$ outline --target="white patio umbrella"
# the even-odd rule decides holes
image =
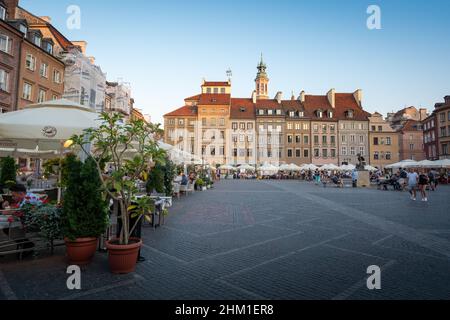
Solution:
[[[444,160],[439,160],[435,161],[435,165],[437,165],[439,169],[440,168],[450,168],[450,159],[442,159]]]
[[[318,169],[320,167],[315,166],[317,165],[311,164],[306,164],[302,166],[301,169],[304,170],[309,170],[314,171]]]
[[[417,162],[414,164],[409,165],[410,168],[438,168],[440,167],[439,164],[434,161],[426,160],[421,161]]]
[[[407,168],[411,166],[416,164],[417,162],[413,160],[407,159],[396,163],[388,165],[384,168],[390,169]]]
[[[288,164],[284,164],[280,166],[279,169],[279,170],[284,171],[291,171],[291,166]]]
[[[55,156],[61,156],[65,147],[65,142],[69,140],[74,134],[82,134],[85,129],[98,127],[100,124],[99,116],[96,112],[85,106],[80,105],[68,100],[63,99],[59,100],[49,101],[28,106],[24,109],[10,113],[0,114],[0,148],[13,148],[11,155],[30,154],[39,155],[46,151],[53,151]],[[60,201],[61,191],[58,187],[58,202]]]
[[[379,169],[370,165],[366,165],[365,168],[365,170],[370,171],[376,171]]]
[[[3,114],[0,114],[0,148],[12,148],[16,150],[20,149],[37,152],[44,151],[60,151],[63,143],[69,139],[75,134],[82,134],[84,130],[88,128],[97,127],[100,123],[98,114],[89,108],[75,103],[71,101],[62,99],[31,105],[22,110]]]
[[[219,168],[219,169],[224,170],[235,170],[236,168],[230,165],[221,165]]]
[[[242,170],[255,171],[255,167],[252,166],[248,164],[242,164],[244,165],[240,165],[237,169]]]
[[[342,165],[340,168],[341,170],[346,171],[351,171],[355,169],[356,167],[356,166],[352,164],[347,164],[349,165]]]
[[[332,171],[341,170],[341,168],[333,164],[327,164],[323,166],[319,169],[322,170],[330,170]]]
[[[301,171],[301,170],[300,166],[295,165],[297,164],[291,163],[289,166],[291,171]]]

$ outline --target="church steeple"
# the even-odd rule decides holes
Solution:
[[[256,98],[259,99],[267,99],[269,98],[268,93],[268,85],[269,79],[266,72],[267,67],[263,60],[263,56],[261,53],[261,59],[257,67],[258,70],[257,75],[255,80],[256,88]]]

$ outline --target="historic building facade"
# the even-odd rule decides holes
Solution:
[[[20,51],[23,35],[21,32],[7,22],[9,14],[5,3],[1,0],[0,1],[0,82],[0,113],[17,110],[18,85],[20,58]]]
[[[399,156],[400,160],[411,160],[420,161],[425,159],[424,145],[423,136],[423,131],[421,122],[413,120],[407,120],[404,124],[402,128],[397,131],[399,138]]]
[[[427,160],[431,160],[433,161],[439,159],[439,134],[437,124],[438,122],[436,118],[436,113],[434,112],[429,116],[423,120],[422,124],[423,128],[423,139],[424,149],[425,155]]]
[[[450,159],[450,96],[447,96],[444,98],[446,102],[437,104],[435,109],[436,119],[436,123],[438,134],[438,143],[439,159]]]
[[[369,151],[368,162],[371,165],[380,169],[384,169],[386,165],[398,162],[400,160],[399,155],[399,136],[396,132],[383,117],[380,113],[376,112],[369,117]]]
[[[319,165],[332,163],[338,165],[343,162],[356,163],[357,154],[367,155],[369,151],[368,122],[368,113],[362,109],[362,94],[359,89],[353,93],[336,93],[333,88],[325,95],[307,95],[303,90],[298,97],[293,96],[288,100],[284,100],[280,91],[272,99],[268,97],[269,79],[266,71],[267,67],[262,58],[257,67],[257,75],[255,81],[255,89],[250,98],[231,98],[231,81],[223,82],[211,82],[203,81],[200,94],[186,99],[184,106],[164,116],[165,134],[165,141],[182,147],[186,151],[193,152],[196,156],[213,165],[226,164],[247,164],[260,165],[266,163],[278,164],[293,163],[297,164],[312,163]],[[187,119],[193,124],[188,128],[184,127]],[[191,142],[180,145],[180,140]],[[185,132],[180,134],[180,129]]]

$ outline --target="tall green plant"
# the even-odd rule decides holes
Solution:
[[[171,160],[167,158],[165,166],[163,167],[164,177],[164,187],[166,196],[172,196],[173,192],[173,182],[176,172],[176,165]]]
[[[69,155],[66,159],[67,179],[66,183],[67,187],[64,195],[63,208],[63,224],[62,228],[64,236],[73,241],[77,238],[90,237],[98,237],[106,230],[108,222],[107,204],[102,194],[102,184],[98,175],[97,166],[95,162],[92,158],[88,158],[84,164],[73,155]]]
[[[16,165],[15,160],[11,157],[5,157],[0,160],[0,186],[5,186],[7,182],[16,181],[17,173],[18,166]]]
[[[159,148],[153,134],[160,134],[160,129],[158,125],[148,124],[141,120],[135,120],[123,125],[123,116],[117,113],[109,114],[104,112],[100,117],[102,123],[99,127],[86,130],[84,134],[72,137],[73,142],[85,152],[93,157],[97,167],[97,173],[110,197],[118,202],[122,221],[122,228],[120,234],[119,243],[123,245],[129,244],[130,237],[142,217],[141,213],[133,226],[130,225],[130,213],[135,212],[142,212],[140,202],[136,202],[135,196],[139,191],[135,182],[148,171],[150,162],[164,164],[165,151]],[[109,158],[113,168],[113,173],[109,176],[104,176],[99,159]],[[93,146],[92,150],[85,150],[86,141],[91,142]]]
[[[154,167],[151,170],[149,174],[147,183],[146,184],[146,188],[147,192],[152,193],[154,190],[158,193],[164,193],[164,171],[163,167],[160,163],[156,163]]]

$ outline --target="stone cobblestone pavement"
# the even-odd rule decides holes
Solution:
[[[106,253],[97,253],[92,264],[82,270],[82,291],[69,291],[66,286],[66,265],[63,248],[58,249],[54,256],[41,256],[19,262],[0,258],[0,299],[276,299],[450,299],[450,187],[444,186],[429,195],[429,202],[411,201],[406,193],[371,189],[325,188],[298,181],[221,181],[212,190],[196,193],[176,199],[164,226],[155,230],[144,226],[144,245],[141,251],[148,261],[138,264],[135,274],[117,276],[109,273]],[[382,270],[382,290],[368,290],[366,286],[366,268],[371,265],[378,265]]]

